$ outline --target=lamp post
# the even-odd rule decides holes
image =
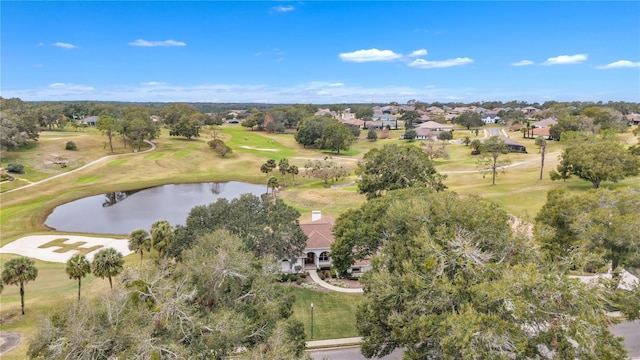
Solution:
[[[310,306],[311,310],[311,339],[315,338],[314,337],[314,305],[312,302]]]

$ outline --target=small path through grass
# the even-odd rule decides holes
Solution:
[[[68,172],[63,173],[53,176],[47,178],[36,182],[31,182],[24,186],[6,191],[2,193],[8,193],[18,191],[58,178],[71,174],[106,160],[116,156],[123,156],[140,154],[149,152],[155,150],[157,146],[153,142],[145,140],[145,143],[149,144],[151,147],[150,149],[143,151],[125,154],[112,155],[108,155],[88,163],[78,168],[72,170]]]
[[[362,294],[364,289],[360,288],[343,288],[329,284],[321,279],[320,278],[316,270],[309,270],[308,272],[313,281],[317,283],[320,286],[329,290],[346,293],[357,294]]]

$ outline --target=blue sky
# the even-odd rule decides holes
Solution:
[[[107,1],[27,2],[3,1],[0,5],[1,21],[0,95],[31,101],[65,100],[251,102],[285,103],[404,102],[413,99],[425,102],[516,100],[533,102],[556,101],[640,101],[640,2],[547,2],[472,2],[450,1],[395,2],[246,1],[230,2]]]

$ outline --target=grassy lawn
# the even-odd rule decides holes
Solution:
[[[17,176],[17,180],[0,184],[0,246],[30,233],[56,234],[43,225],[46,217],[56,206],[80,198],[115,191],[124,191],[172,183],[224,181],[240,181],[266,185],[266,176],[258,170],[265,160],[286,158],[301,169],[293,185],[287,177],[287,187],[278,195],[302,213],[302,221],[310,220],[310,210],[322,210],[324,216],[336,218],[345,211],[366,201],[354,184],[356,178],[353,172],[359,159],[371,149],[381,147],[385,144],[407,144],[397,138],[405,131],[391,131],[391,139],[367,142],[365,130],[350,150],[339,155],[305,148],[297,144],[292,134],[270,134],[251,130],[235,125],[224,125],[219,135],[234,151],[223,159],[206,145],[213,137],[210,129],[204,129],[200,138],[190,140],[170,136],[164,128],[154,151],[136,154],[117,137],[113,137],[114,153],[110,152],[107,138],[92,128],[84,132],[66,131],[42,132],[38,142],[23,150],[0,153],[0,167],[15,161],[25,165],[26,174]],[[496,185],[491,186],[491,174],[477,173],[476,157],[470,155],[470,148],[461,144],[446,143],[450,159],[437,159],[434,164],[437,170],[448,175],[445,183],[450,190],[461,194],[478,195],[498,204],[511,214],[527,218],[534,217],[546,201],[546,194],[551,189],[565,187],[575,194],[590,189],[591,183],[574,178],[565,182],[552,182],[547,173],[556,166],[562,149],[560,144],[549,142],[543,180],[538,180],[540,168],[540,155],[532,139],[522,139],[521,134],[512,134],[513,138],[527,147],[529,153],[503,155],[517,165],[497,175]],[[27,338],[40,319],[62,302],[75,299],[77,282],[67,278],[63,265],[36,261],[39,272],[38,280],[26,286],[26,316],[19,315],[20,304],[17,286],[6,286],[0,300],[1,329],[17,331]],[[306,333],[310,336],[310,302],[315,304],[315,339],[335,338],[356,336],[354,311],[360,297],[348,294],[294,289],[296,299],[294,316],[304,323]],[[325,184],[321,181],[304,177],[303,165],[310,159],[322,159],[327,155],[351,169],[351,176],[337,183]],[[110,157],[89,167],[23,190],[6,192],[20,186],[70,171],[105,156]],[[83,282],[83,295],[108,289],[108,281],[89,276]],[[609,188],[631,187],[640,190],[640,176],[613,184],[608,182],[602,185]],[[25,341],[18,348],[2,358],[21,359],[25,357],[27,345]],[[66,141],[75,141],[78,151],[64,151]],[[457,129],[453,136],[460,139],[466,131]],[[632,144],[635,138],[626,133],[623,138]],[[10,259],[11,255],[2,254],[0,264]],[[55,164],[54,160],[67,162],[66,168]],[[126,259],[137,264],[137,254]],[[422,142],[416,141],[412,145],[421,146]]]
[[[294,288],[293,291],[295,296],[294,313],[293,317],[302,322],[305,326],[305,334],[307,339],[310,339],[311,319],[311,311],[310,304],[314,303],[314,340],[353,337],[358,336],[355,324],[355,310],[362,296],[357,295],[325,291],[317,291],[305,289]]]

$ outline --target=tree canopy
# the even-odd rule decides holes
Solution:
[[[379,149],[375,148],[366,153],[356,169],[356,173],[360,178],[357,182],[360,193],[366,194],[368,199],[381,196],[387,191],[411,187],[428,187],[438,191],[443,190],[447,187],[442,183],[446,176],[437,173],[429,156],[417,147],[412,145],[403,146],[392,144],[386,145]]]
[[[291,259],[299,255],[306,245],[306,236],[300,227],[299,222],[300,213],[279,199],[272,199],[268,197],[261,198],[251,194],[243,194],[238,198],[229,201],[225,199],[219,199],[214,203],[204,206],[196,206],[190,211],[184,226],[178,225],[175,230],[175,240],[169,250],[169,254],[175,257],[180,257],[185,249],[189,248],[198,236],[220,229],[226,229],[241,239],[246,249],[259,257],[271,255],[279,259]]]
[[[617,182],[629,176],[637,175],[640,171],[640,157],[632,155],[619,140],[611,137],[598,138],[594,136],[584,137],[570,133],[562,135],[569,138],[560,157],[560,162],[555,170],[551,172],[551,180],[567,179],[574,175],[582,179],[590,181],[594,188],[599,188],[602,181],[608,181]]]
[[[322,149],[328,149],[337,152],[339,155],[341,150],[348,150],[353,142],[355,141],[355,137],[349,127],[346,125],[336,121],[326,126],[318,143],[318,147]]]
[[[35,261],[27,257],[17,257],[9,260],[4,263],[4,268],[1,275],[3,284],[19,286],[21,301],[21,311],[23,316],[25,313],[25,309],[24,298],[25,294],[24,287],[27,283],[36,279],[38,274],[38,270],[35,266]]]
[[[112,277],[119,275],[122,272],[124,263],[123,254],[112,248],[104,248],[97,252],[94,257],[91,266],[93,274],[98,277],[103,278],[108,277],[110,288],[113,289]]]
[[[271,358],[298,359],[303,358],[304,342],[302,324],[291,319],[293,300],[288,288],[276,283],[274,275],[279,265],[273,257],[256,258],[244,249],[241,240],[227,231],[219,230],[200,237],[192,243],[181,262],[160,260],[138,273],[130,271],[123,278],[123,286],[94,299],[81,301],[53,311],[41,324],[29,346],[28,354],[33,358],[52,359],[96,359],[117,358],[162,359],[224,359],[232,355],[241,359],[252,359],[251,355],[275,352],[283,355]],[[241,348],[247,349],[247,353],[239,354],[234,352]]]
[[[640,267],[640,221],[640,195],[629,190],[619,190],[595,189],[578,195],[569,193],[565,188],[549,191],[547,201],[536,217],[536,230],[544,252],[550,261],[565,265],[568,270],[573,268],[592,271],[602,267],[610,266],[613,271],[618,271],[620,267]]]
[[[501,139],[497,136],[492,136],[484,142],[480,148],[480,155],[477,160],[478,165],[483,172],[490,172],[492,175],[492,185],[495,185],[496,176],[498,171],[502,169],[511,163],[509,159],[501,158],[501,156],[509,153],[509,149],[504,140]]]
[[[405,348],[404,359],[475,359],[479,357],[495,359],[526,358],[554,358],[611,359],[624,358],[625,351],[620,341],[609,332],[607,316],[603,307],[601,288],[590,287],[540,263],[532,244],[521,232],[513,232],[506,213],[494,204],[476,197],[460,197],[453,193],[443,192],[391,203],[383,218],[385,239],[372,261],[373,269],[364,274],[361,281],[365,290],[364,298],[356,313],[358,330],[363,337],[362,353],[367,357],[387,355],[397,348]]]
[[[464,126],[469,130],[472,127],[479,127],[485,125],[480,114],[474,111],[475,112],[467,112],[460,115],[452,119],[452,123],[457,124]]]

